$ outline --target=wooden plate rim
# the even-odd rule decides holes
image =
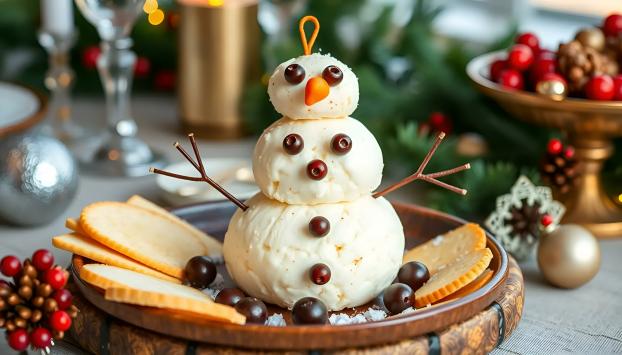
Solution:
[[[86,299],[105,312],[129,323],[157,332],[195,341],[249,348],[255,348],[291,350],[307,349],[309,345],[321,343],[321,338],[329,335],[337,340],[325,348],[340,348],[350,346],[366,346],[396,341],[400,339],[417,336],[429,332],[441,330],[454,323],[463,321],[475,315],[497,299],[508,274],[508,258],[503,247],[487,232],[487,246],[496,250],[500,258],[498,270],[489,282],[478,290],[462,298],[446,303],[419,310],[409,314],[391,317],[383,320],[357,324],[337,326],[323,325],[290,326],[284,327],[257,325],[241,325],[221,323],[193,318],[184,323],[209,327],[212,335],[209,339],[189,337],[167,327],[166,322],[157,322],[157,327],[139,320],[129,319],[128,315],[137,311],[148,312],[155,316],[175,319],[176,314],[167,313],[162,310],[107,301],[103,298],[103,290],[85,283],[79,276],[79,271],[84,263],[85,258],[74,254],[72,258],[71,271],[73,278]],[[407,326],[411,323],[435,317],[463,308],[471,310],[450,323],[442,322],[423,331],[415,331]],[[416,205],[394,202],[394,206],[417,214],[432,215],[456,224],[465,224],[465,220],[437,211]],[[285,336],[297,338],[301,341],[291,341],[285,344],[276,344],[266,347],[266,337]],[[173,209],[174,213],[182,214],[185,209],[197,208],[205,204],[196,204],[189,206]],[[218,336],[237,332],[238,336]],[[357,344],[351,344],[351,338],[357,338]],[[397,339],[395,334],[398,330],[400,335]],[[374,331],[372,337],[369,331]],[[340,337],[347,334],[349,337]]]

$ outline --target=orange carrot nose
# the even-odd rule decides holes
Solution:
[[[308,80],[305,89],[305,103],[308,107],[322,100],[328,96],[330,89],[328,84],[324,78],[320,77],[313,77]]]

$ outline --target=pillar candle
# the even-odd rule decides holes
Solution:
[[[66,35],[72,32],[74,28],[73,5],[72,0],[41,0],[41,13],[42,29],[47,32],[60,35]]]

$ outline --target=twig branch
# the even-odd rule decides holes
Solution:
[[[201,177],[194,177],[186,176],[165,171],[159,169],[151,168],[150,172],[171,177],[183,180],[194,181],[203,181],[209,184],[241,209],[245,211],[248,209],[248,206],[236,198],[219,184],[207,176],[195,139],[194,134],[190,133],[188,136],[194,152],[197,161],[195,162],[193,158],[189,154],[178,142],[175,142],[174,146],[193,166],[201,175]]]
[[[374,199],[375,198],[383,196],[404,186],[416,180],[420,180],[425,181],[459,194],[466,195],[467,190],[460,188],[454,186],[436,179],[437,178],[453,174],[465,170],[470,169],[470,164],[465,164],[451,169],[429,174],[424,174],[423,172],[445,136],[445,132],[441,132],[436,138],[432,146],[426,155],[415,173],[392,185],[380,191],[373,194]]]

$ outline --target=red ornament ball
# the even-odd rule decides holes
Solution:
[[[97,65],[97,61],[101,53],[101,50],[99,46],[94,45],[85,48],[82,53],[82,64],[85,68],[90,69],[95,69]]]
[[[507,61],[505,60],[499,59],[494,61],[493,61],[490,66],[490,79],[495,82],[498,82],[502,71],[506,69],[507,67]]]
[[[72,295],[70,291],[66,289],[62,288],[54,292],[53,297],[57,304],[60,310],[64,310],[69,308],[72,304]]]
[[[33,253],[32,258],[32,262],[34,267],[39,271],[45,271],[50,269],[53,265],[54,261],[54,257],[52,253],[48,250],[44,249],[39,249]]]
[[[163,91],[171,91],[175,89],[176,85],[176,73],[171,70],[161,70],[155,74],[154,81],[154,86],[156,90]]]
[[[9,346],[16,351],[23,351],[27,349],[29,342],[28,335],[25,329],[18,329],[14,331],[7,334],[7,341]]]
[[[64,287],[67,281],[67,276],[64,269],[60,268],[54,268],[47,271],[45,275],[45,280],[54,290],[58,290]]]
[[[622,100],[622,75],[617,75],[613,77],[614,87],[614,95],[613,100]]]
[[[597,100],[603,101],[612,100],[615,94],[614,89],[614,81],[610,76],[606,75],[596,75],[591,78],[587,83],[585,87],[585,93],[588,99]]]
[[[553,223],[553,218],[552,216],[548,214],[544,214],[541,218],[541,223],[545,228]]]
[[[4,256],[0,261],[0,272],[4,275],[8,277],[12,277],[18,274],[22,266],[20,261],[17,257],[12,255]]]
[[[532,51],[534,54],[539,52],[540,48],[539,42],[539,38],[534,34],[530,32],[520,33],[516,38],[515,43],[525,45],[529,47]]]
[[[608,36],[615,37],[622,32],[622,15],[617,13],[613,13],[606,17],[603,24],[603,31],[607,37]]]
[[[72,321],[70,316],[65,311],[61,310],[56,310],[58,311],[53,312],[49,319],[50,325],[53,330],[60,331],[67,331],[71,327]]]
[[[558,139],[554,138],[550,139],[547,145],[547,152],[552,155],[556,155],[562,152],[563,146],[562,142]]]
[[[51,332],[47,329],[39,327],[33,330],[30,334],[30,342],[32,343],[33,347],[37,348],[42,349],[51,345],[52,335],[51,337]]]
[[[523,77],[520,72],[514,69],[505,69],[501,74],[499,80],[500,85],[506,88],[520,90],[524,89],[524,81]]]
[[[149,59],[145,57],[138,57],[135,64],[134,71],[134,75],[138,78],[142,78],[147,77],[151,70],[151,63]]]
[[[532,50],[528,46],[521,44],[516,44],[509,49],[508,56],[508,65],[513,68],[519,71],[523,71],[527,70],[531,66],[534,61],[534,55]]]

